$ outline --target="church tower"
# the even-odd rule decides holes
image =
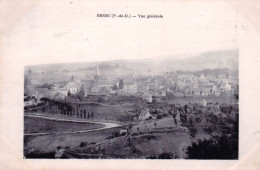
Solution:
[[[98,82],[100,79],[100,74],[98,64],[97,62],[96,67],[96,73],[94,77],[94,83],[96,87],[98,83]]]
[[[100,76],[100,74],[98,64],[97,62],[96,67],[96,76]]]
[[[94,77],[95,80],[99,80],[100,78],[100,73],[98,65],[98,62],[96,65],[96,73]]]

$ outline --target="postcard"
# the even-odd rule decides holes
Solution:
[[[1,22],[0,46],[1,106],[1,168],[6,169],[160,169],[242,169],[259,168],[259,110],[258,106],[259,96],[259,27],[257,8],[259,3],[252,1],[236,3],[232,1],[81,1],[31,1],[1,1],[0,5],[3,10],[0,15],[4,22]]]

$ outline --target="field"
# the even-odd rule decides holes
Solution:
[[[179,158],[183,158],[187,155],[184,153],[185,149],[183,149],[191,144],[191,143],[189,134],[185,133],[173,132],[171,133],[167,133],[157,134],[146,136],[139,138],[133,140],[133,145],[137,148],[135,149],[140,150],[140,151],[144,157],[148,157],[148,156],[160,154],[164,152],[170,152],[176,154]]]
[[[24,117],[24,132],[25,134],[30,133],[50,133],[65,132],[69,132],[83,130],[87,130],[99,128],[103,127],[104,126],[99,124],[83,123],[69,122],[61,121],[49,120],[40,118],[30,117]]]
[[[118,132],[120,128],[111,128],[113,129],[108,129],[100,131],[89,132],[83,133],[67,134],[53,135],[33,136],[25,136],[24,139],[24,149],[25,151],[34,150],[38,152],[45,153],[52,152],[56,150],[57,146],[65,147],[66,146],[73,148],[79,146],[81,142],[86,142],[90,143],[95,142],[100,142],[106,140],[106,138],[114,132]]]
[[[174,103],[186,104],[190,103],[194,104],[192,103],[198,103],[203,99],[207,99],[205,100],[209,103],[210,102],[214,103],[218,102],[220,104],[225,103],[223,104],[228,104],[237,103],[238,99],[233,95],[227,96],[229,95],[223,95],[219,96],[203,96],[187,97],[179,97],[175,96],[173,102]]]
[[[135,137],[130,140],[125,139],[107,146],[100,151],[102,155],[108,156],[106,157],[109,158],[131,158],[129,159],[138,158],[146,158],[152,156],[161,154],[165,152],[169,153],[173,153],[175,155],[179,158],[184,158],[186,157],[185,148],[191,145],[191,140],[189,134],[185,133],[175,132],[170,132],[168,133],[158,133],[146,134],[140,135]],[[79,147],[74,151],[77,153],[84,153],[87,151],[83,148],[79,148]],[[73,151],[73,149],[70,150]]]
[[[139,124],[132,127],[132,131],[133,133],[137,133],[147,131],[158,128],[169,128],[176,127],[176,125],[173,118],[171,117],[168,117],[161,119],[154,121],[156,120],[153,120],[149,122],[147,122],[143,124]],[[180,125],[180,123],[177,119],[177,123],[179,123]]]
[[[108,120],[124,122],[131,122],[132,120],[133,115],[129,114],[127,111],[129,107],[135,107],[133,106],[118,106],[120,105],[114,106],[104,106],[98,105],[100,106],[94,106],[90,105],[87,107],[93,107],[94,110],[95,108],[94,114],[94,118],[97,120]]]

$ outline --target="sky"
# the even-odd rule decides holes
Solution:
[[[47,0],[35,4],[22,18],[11,31],[10,37],[7,43],[16,45],[15,54],[23,58],[24,65],[38,64],[97,61],[121,59],[136,59],[168,57],[168,56],[177,57],[181,54],[188,54],[199,53],[207,51],[231,49],[238,48],[237,35],[237,13],[235,9],[227,3],[218,1],[199,3],[188,3],[164,1],[160,3],[153,1],[148,3],[143,1],[135,2],[118,1],[115,3],[107,3],[83,1],[63,1],[51,3]],[[123,18],[96,18],[98,13],[144,15],[152,14],[163,15],[163,19],[141,19],[135,18],[129,19]]]

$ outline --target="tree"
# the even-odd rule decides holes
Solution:
[[[174,121],[177,127],[177,121],[176,117],[174,117]]]
[[[51,100],[49,99],[44,97],[39,100],[42,102],[46,102]]]
[[[166,91],[166,98],[170,101],[172,101],[174,98],[174,96],[172,92],[170,92]]]
[[[99,97],[97,101],[100,103],[104,102],[104,99],[101,97]]]
[[[185,125],[187,122],[187,115],[185,114],[180,114],[180,119],[182,124]]]
[[[158,157],[158,159],[173,159],[173,153],[169,152],[170,153],[165,152],[163,153],[161,153]]]
[[[187,109],[188,107],[185,103],[184,110],[185,114],[187,114],[188,110]]]
[[[82,84],[80,91],[78,92],[79,100],[82,101],[84,99],[85,93],[83,85]]]
[[[205,140],[201,141],[201,140],[197,143],[192,143],[192,145],[187,148],[187,151],[188,159],[237,159],[238,157],[238,141],[237,139],[233,137],[221,136],[221,137],[215,140],[211,139],[209,140]]]
[[[118,89],[118,88],[115,84],[112,88],[113,91],[117,91]]]
[[[38,87],[42,88],[46,88],[51,89],[53,85],[51,84],[45,83],[42,85]]]
[[[119,89],[123,89],[124,85],[124,83],[122,79],[120,79],[119,82]]]

